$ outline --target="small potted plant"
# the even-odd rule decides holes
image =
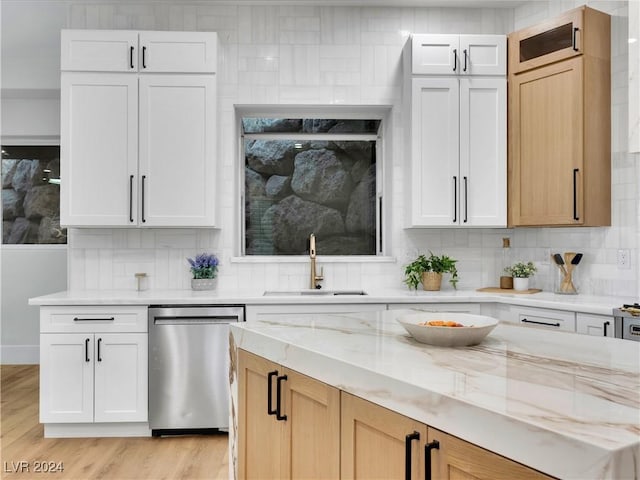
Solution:
[[[511,266],[505,267],[504,272],[513,277],[513,284],[514,290],[525,291],[529,289],[529,278],[534,275],[538,268],[530,261],[528,262],[517,262]]]
[[[194,290],[211,290],[216,288],[216,280],[219,261],[215,254],[202,253],[195,256],[195,258],[187,258],[193,277],[191,281],[191,288]]]
[[[451,274],[449,281],[455,290],[458,280],[458,275],[456,265],[457,260],[451,258],[445,255],[437,256],[430,252],[430,256],[420,255],[405,268],[405,278],[404,283],[408,285],[410,289],[416,289],[419,283],[423,283],[423,289],[431,291],[440,290],[443,272]]]

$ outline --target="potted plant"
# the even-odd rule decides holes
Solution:
[[[194,290],[211,290],[216,288],[216,280],[219,261],[215,254],[202,253],[195,256],[195,258],[187,258],[193,277],[191,281],[191,288]]]
[[[404,283],[408,285],[410,289],[416,289],[419,283],[423,283],[423,289],[431,291],[440,290],[443,272],[451,274],[449,281],[455,290],[458,280],[458,275],[456,265],[457,260],[451,258],[445,255],[437,256],[430,252],[430,256],[420,255],[405,268],[405,278]]]
[[[530,261],[528,262],[517,262],[511,266],[505,267],[504,272],[512,276],[513,278],[513,284],[514,290],[523,291],[529,289],[529,278],[534,275],[538,268]]]

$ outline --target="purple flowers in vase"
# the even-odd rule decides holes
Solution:
[[[188,261],[191,267],[190,269],[194,279],[211,279],[216,278],[219,261],[215,254],[202,253],[195,256],[195,258],[187,258]]]

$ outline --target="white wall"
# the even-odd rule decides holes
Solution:
[[[66,3],[46,1],[22,1],[3,0],[0,5],[1,35],[1,74],[0,132],[2,144],[58,144],[60,131],[59,116],[60,105],[59,96],[59,31],[66,23]],[[28,298],[67,289],[67,250],[65,246],[4,246],[0,247],[1,290],[0,335],[0,363],[5,364],[39,363],[39,316],[37,307],[28,307]]]
[[[149,272],[151,288],[188,288],[189,274],[185,258],[204,249],[218,253],[222,259],[220,290],[250,288],[261,289],[306,287],[308,268],[306,260],[272,263],[234,262],[237,240],[234,236],[234,167],[236,160],[233,108],[235,104],[380,104],[393,106],[393,155],[387,159],[392,185],[392,252],[396,262],[353,262],[325,264],[326,288],[402,286],[402,266],[419,252],[443,252],[460,259],[460,289],[496,285],[503,236],[511,236],[514,255],[536,261],[540,268],[533,285],[550,290],[555,273],[548,259],[548,252],[579,251],[586,253],[578,271],[583,293],[637,295],[638,157],[628,154],[620,139],[627,137],[627,113],[622,111],[628,99],[627,58],[627,2],[611,1],[586,2],[613,15],[612,56],[613,92],[613,226],[609,228],[463,229],[403,230],[402,223],[404,178],[402,164],[407,152],[402,146],[401,83],[400,53],[405,39],[404,32],[507,33],[583,3],[583,1],[535,1],[517,9],[381,8],[341,7],[220,5],[203,2],[70,2],[65,14],[68,28],[91,28],[211,30],[219,33],[219,159],[222,165],[221,206],[222,230],[155,230],[75,229],[70,232],[69,285],[75,289],[102,288],[134,288],[133,272]],[[630,249],[632,269],[617,270],[616,253],[618,248]],[[38,88],[57,88],[47,73],[50,85]],[[50,34],[52,43],[59,37]]]

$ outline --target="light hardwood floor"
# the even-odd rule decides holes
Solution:
[[[96,438],[74,439],[43,439],[43,427],[38,421],[39,370],[37,365],[2,365],[0,369],[1,382],[0,439],[1,458],[0,477],[7,480],[48,479],[54,480],[67,479],[81,480],[98,479],[114,480],[135,479],[159,480],[164,479],[228,479],[228,439],[226,434],[206,436],[194,436],[151,438]],[[34,472],[39,462],[63,463],[64,471],[52,473]],[[29,471],[18,472],[26,467]]]

